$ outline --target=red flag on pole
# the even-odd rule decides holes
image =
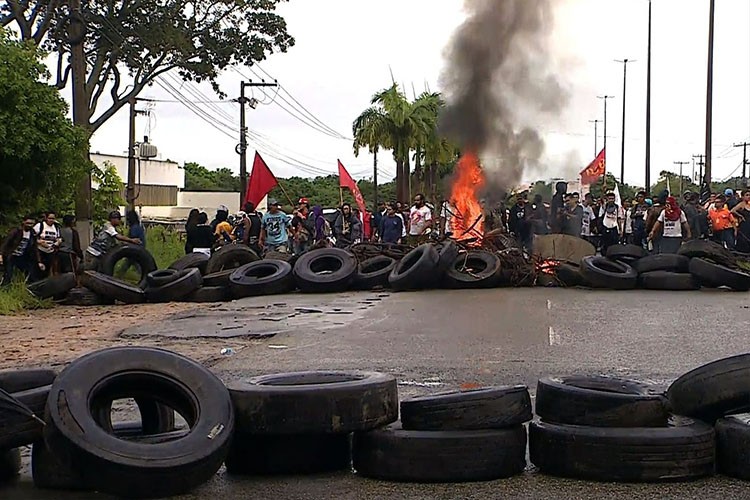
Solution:
[[[361,213],[364,213],[366,209],[366,205],[363,197],[356,183],[339,159],[338,162],[338,168],[340,180],[340,187],[346,187],[351,191],[355,199]]]
[[[581,178],[581,183],[585,185],[595,184],[600,178],[606,174],[606,153],[604,148],[602,150],[593,162],[582,171],[580,172]]]
[[[256,151],[253,165],[247,189],[245,203],[250,202],[257,206],[261,201],[272,189],[278,185],[278,181],[257,151]]]

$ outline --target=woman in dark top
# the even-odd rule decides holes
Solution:
[[[197,224],[187,230],[187,237],[186,248],[190,248],[191,252],[201,250],[211,249],[217,241],[213,231],[208,223],[208,217],[206,213],[200,213],[196,220]]]
[[[736,245],[735,250],[738,252],[746,254],[750,254],[750,190],[744,190],[742,199],[731,211],[739,220],[739,225],[737,229]]]
[[[189,234],[191,230],[195,228],[198,223],[197,221],[200,214],[199,210],[194,208],[190,210],[187,220],[185,228],[186,230],[186,234]],[[189,239],[187,239],[185,245],[185,253],[187,254],[192,253],[193,249],[189,243]]]
[[[141,246],[146,246],[146,239],[145,230],[136,211],[129,211],[126,215],[126,219],[128,226],[128,237],[134,239],[141,239]]]

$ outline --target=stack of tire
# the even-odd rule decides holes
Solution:
[[[636,381],[604,377],[578,377],[542,378],[537,385],[536,412],[542,420],[529,425],[529,445],[531,461],[542,473],[562,477],[600,481],[641,482],[686,480],[712,475],[715,467],[715,434],[712,426],[701,421],[669,414],[668,400],[653,387]]]
[[[236,432],[225,464],[229,474],[256,476],[283,474],[287,475],[320,473],[351,469],[351,437],[353,432],[362,432],[381,427],[395,421],[398,413],[398,400],[396,380],[392,376],[370,372],[299,372],[256,377],[240,383],[230,384],[229,389],[235,410]]]
[[[226,457],[234,430],[234,414],[229,393],[221,381],[200,364],[176,354],[159,349],[126,347],[106,349],[83,356],[70,364],[58,375],[46,370],[17,370],[0,375],[0,386],[35,415],[12,410],[5,403],[0,410],[0,455],[5,455],[10,448],[32,444],[32,474],[35,486],[46,489],[95,491],[134,498],[163,497],[185,493],[213,477]],[[141,416],[141,420],[112,425],[111,410],[113,400],[134,397]],[[189,429],[175,429],[175,411],[175,407],[187,422]],[[45,416],[45,426],[41,424],[37,416]],[[168,408],[159,401],[169,401]]]
[[[667,392],[667,396],[674,410],[682,414],[698,419],[715,426],[718,471],[728,476],[750,481],[750,412],[750,354],[743,354],[711,362],[684,374],[671,384]]]
[[[362,476],[382,480],[424,483],[433,482],[464,482],[502,479],[522,473],[526,465],[526,429],[523,424],[532,418],[530,398],[526,386],[488,388],[463,392],[446,393],[406,400],[401,403],[401,422],[369,432],[354,433],[353,465],[356,472]]]

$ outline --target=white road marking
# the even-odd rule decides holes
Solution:
[[[560,345],[561,341],[560,335],[555,332],[552,326],[550,326],[549,329],[549,345],[551,346]]]
[[[547,309],[550,310],[551,310],[552,304],[551,305],[551,300],[548,299],[547,302]]]

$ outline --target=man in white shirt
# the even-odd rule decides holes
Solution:
[[[454,215],[455,211],[455,207],[447,199],[442,203],[441,208],[439,221],[440,236],[445,237],[452,232],[452,219]]]
[[[427,241],[428,235],[428,231],[433,225],[431,209],[425,205],[425,198],[423,194],[417,194],[414,200],[414,204],[410,210],[409,219],[409,244],[413,246],[417,246]]]
[[[583,215],[581,236],[584,240],[591,241],[592,235],[591,226],[597,218],[594,209],[593,195],[589,194],[586,194],[583,204]]]
[[[618,244],[620,233],[620,227],[624,221],[624,213],[621,208],[615,202],[615,196],[614,192],[610,191],[606,193],[606,203],[601,207],[599,216],[602,220],[602,255],[606,255],[607,249],[611,246]]]
[[[91,243],[84,255],[84,270],[92,270],[97,271],[99,268],[100,258],[121,242],[129,243],[137,245],[141,245],[141,240],[136,238],[130,238],[118,233],[117,228],[122,222],[122,216],[117,210],[109,213],[109,222],[107,222],[97,236]]]
[[[34,232],[37,238],[38,260],[36,278],[41,279],[47,276],[56,274],[58,270],[58,251],[62,241],[60,230],[56,223],[56,216],[55,212],[47,212],[43,220],[34,227]]]

